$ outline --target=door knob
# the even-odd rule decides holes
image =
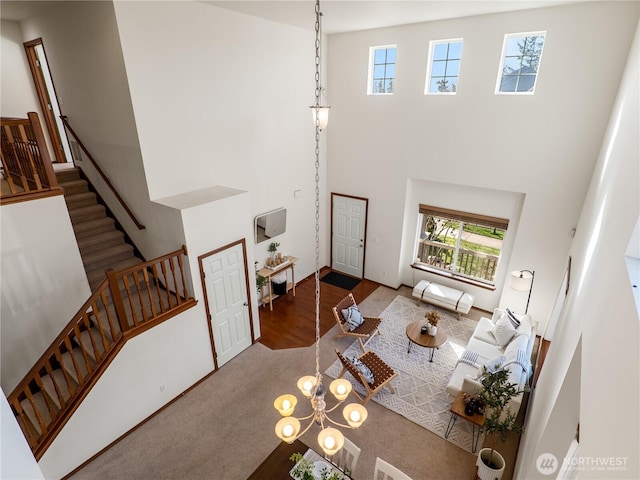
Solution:
[[[243,304],[244,306],[248,306],[249,305],[247,301],[246,300]]]

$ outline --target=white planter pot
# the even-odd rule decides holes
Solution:
[[[435,326],[429,325],[428,328],[428,334],[432,336],[435,336],[437,332],[437,327]]]
[[[481,480],[501,480],[505,469],[505,461],[501,454],[494,450],[493,451],[492,461],[495,468],[489,467],[486,463],[491,455],[491,448],[482,448],[479,453],[476,464],[478,467],[477,477]]]

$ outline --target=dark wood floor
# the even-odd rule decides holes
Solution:
[[[312,345],[315,341],[315,276],[311,275],[297,284],[295,298],[291,291],[275,299],[273,303],[273,311],[270,311],[268,305],[260,308],[261,336],[260,342],[271,349],[298,348]],[[349,291],[320,281],[320,332],[321,336],[336,324],[331,308],[350,293]],[[351,290],[357,303],[360,302],[380,286],[378,283],[364,279]],[[320,271],[320,278],[331,270],[327,266]]]

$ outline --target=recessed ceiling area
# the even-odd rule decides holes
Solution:
[[[584,2],[584,0],[528,0],[508,1],[470,0],[462,1],[378,0],[321,0],[321,10],[323,14],[323,32],[327,34],[339,33],[453,18],[529,9]],[[314,29],[314,0],[263,1],[227,0],[225,1],[202,1],[204,3],[271,20],[307,29]]]

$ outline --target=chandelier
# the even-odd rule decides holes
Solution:
[[[320,301],[319,258],[319,212],[320,208],[319,191],[319,182],[320,132],[323,126],[321,119],[321,109],[327,112],[329,107],[321,107],[319,103],[321,94],[320,77],[320,11],[319,0],[316,0],[315,12],[316,16],[315,31],[316,35],[315,72],[315,105],[311,107],[314,111],[315,139],[315,336],[315,375],[304,376],[298,380],[297,387],[310,402],[312,412],[304,417],[298,418],[293,415],[298,399],[292,394],[281,395],[274,402],[274,406],[282,416],[275,426],[275,433],[282,440],[288,443],[292,443],[309,430],[314,423],[322,429],[318,435],[318,443],[326,455],[333,456],[344,446],[344,437],[341,431],[331,425],[346,428],[358,428],[366,419],[368,414],[366,408],[358,403],[347,404],[343,409],[342,414],[347,424],[330,419],[329,414],[337,409],[347,398],[351,392],[352,384],[344,378],[333,380],[328,389],[338,402],[328,410],[325,398],[327,391],[324,385],[319,365],[320,324],[319,319]],[[301,432],[301,421],[308,420],[308,424]]]

